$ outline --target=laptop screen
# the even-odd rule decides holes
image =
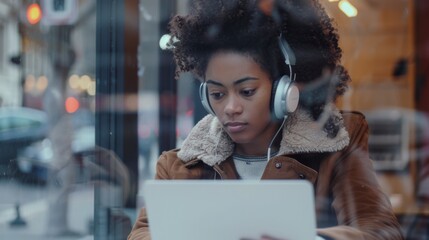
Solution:
[[[291,240],[316,239],[316,226],[313,187],[307,180],[273,180],[255,181],[233,180],[220,181],[202,180],[151,180],[146,182],[143,187],[143,196],[147,210],[151,235],[153,240],[169,240],[173,239],[180,240],[220,240],[259,239],[263,234],[278,238]]]

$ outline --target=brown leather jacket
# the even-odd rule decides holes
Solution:
[[[304,179],[313,183],[314,187],[318,229],[317,233],[328,238],[341,240],[356,239],[378,240],[382,239],[395,240],[403,239],[399,225],[393,212],[389,201],[377,182],[371,161],[368,155],[368,126],[364,116],[356,112],[343,112],[333,111],[337,115],[338,123],[342,126],[336,137],[328,137],[321,127],[302,111],[299,112],[288,120],[284,128],[279,153],[269,161],[261,179]],[[233,145],[214,117],[208,116],[197,124],[183,144],[182,148],[162,153],[157,164],[156,179],[235,179],[239,178],[232,159]],[[128,238],[130,240],[150,240],[148,220],[143,207]]]

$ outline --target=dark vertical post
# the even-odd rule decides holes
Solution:
[[[135,207],[136,203],[138,168],[137,109],[138,104],[137,97],[138,89],[137,66],[137,53],[139,30],[138,18],[139,0],[106,0],[97,2],[96,62],[96,144],[105,149],[113,151],[127,168],[130,185],[127,202],[121,202],[121,191],[107,190],[97,187],[95,191],[95,214],[94,225],[95,239],[120,239],[130,230],[116,227],[114,229],[110,228],[112,219],[110,215],[119,207]],[[110,168],[109,179],[123,179],[114,168]],[[113,165],[98,155],[98,163]]]
[[[123,153],[123,160],[129,171],[130,175],[130,197],[125,206],[135,208],[136,206],[136,197],[138,189],[138,108],[138,91],[139,87],[138,72],[138,61],[139,29],[139,0],[128,0],[123,3],[125,3],[125,23],[124,44],[125,48],[124,65],[124,93],[127,97],[127,102],[134,106],[130,109],[126,109],[124,117],[123,134],[123,141],[126,146]]]
[[[429,21],[429,2],[426,0],[415,0],[415,44],[416,66],[415,101],[417,113],[418,113],[416,121],[417,125],[416,136],[416,148],[419,152],[416,154],[422,156],[417,159],[417,187],[416,185],[418,199],[427,203],[429,200],[429,190],[419,183],[429,180],[429,157],[425,154],[423,154],[424,150],[429,148],[429,129],[425,128],[426,124],[429,119],[429,47],[429,31],[427,24]]]
[[[416,42],[415,46],[416,60],[416,89],[415,93],[416,97],[416,105],[417,109],[424,112],[429,113],[429,48],[427,47],[429,43],[429,29],[427,28],[427,24],[429,20],[429,3],[424,0],[415,0],[415,9],[416,13],[415,20],[415,32],[416,36],[415,38]]]
[[[176,124],[177,102],[177,82],[174,76],[175,66],[172,54],[170,51],[164,51],[159,49],[159,85],[159,152],[171,149],[176,147]],[[172,14],[176,12],[176,1],[166,0],[159,0],[160,8],[160,35],[158,39],[164,34],[168,32],[167,26]]]

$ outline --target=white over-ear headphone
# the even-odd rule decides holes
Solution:
[[[280,34],[279,39],[279,45],[282,53],[289,68],[290,75],[284,75],[279,79],[273,82],[272,94],[271,96],[270,109],[274,118],[278,120],[282,120],[290,113],[294,112],[298,106],[299,98],[299,92],[298,88],[291,79],[291,77],[295,77],[293,74],[291,65],[294,65],[296,61],[295,55],[289,45],[284,38]],[[215,115],[214,111],[210,105],[207,86],[205,82],[201,83],[199,92],[202,105],[210,114]]]
[[[206,110],[206,111],[215,116],[214,110],[212,108],[209,102],[208,94],[208,90],[205,82],[202,82],[200,85],[199,93],[201,101],[201,102],[203,106]]]

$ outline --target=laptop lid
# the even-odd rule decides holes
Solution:
[[[222,181],[200,180],[148,180],[143,187],[143,195],[149,220],[149,224],[152,240],[220,240],[260,239],[263,234],[278,238],[290,240],[316,239],[316,226],[313,187],[308,181],[300,180],[268,180],[260,181],[230,180]]]

